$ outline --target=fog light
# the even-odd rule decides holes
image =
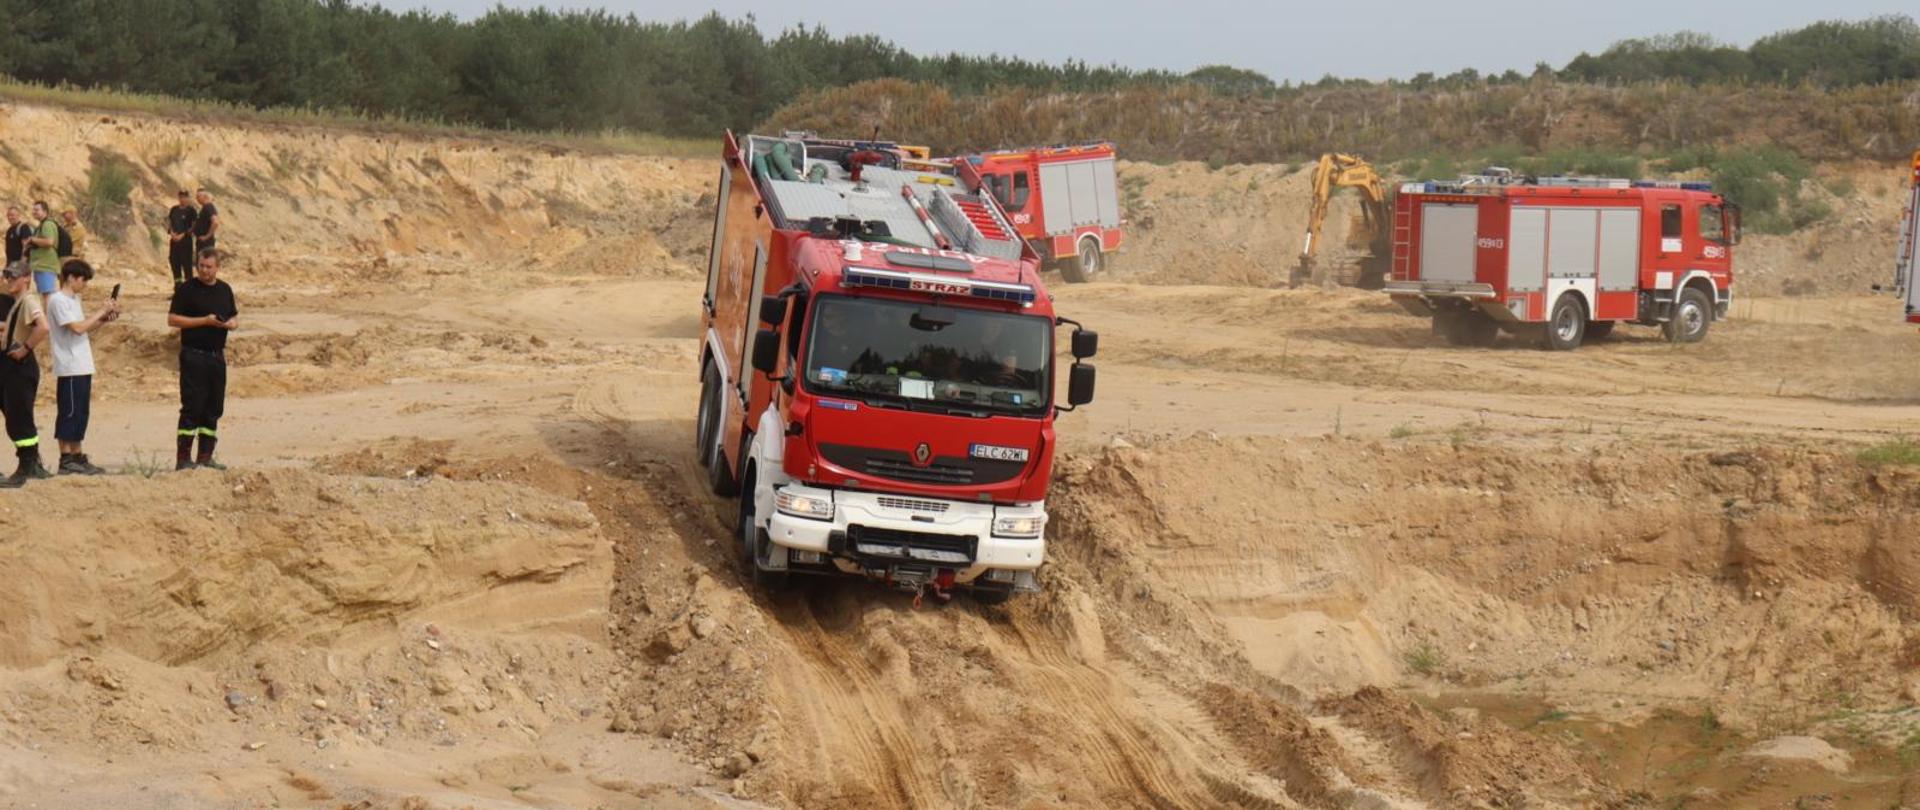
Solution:
[[[1009,569],[991,569],[985,574],[988,580],[996,582],[1011,583],[1015,581],[1017,577],[1017,571]]]
[[[803,564],[817,564],[823,561],[823,556],[820,552],[804,550],[791,550],[790,554],[795,562]]]

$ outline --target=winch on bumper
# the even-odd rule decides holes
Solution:
[[[936,581],[997,587],[1028,592],[1040,590],[1034,573],[1044,561],[1046,516],[1043,503],[1004,505],[820,488],[790,483],[776,487],[766,533],[772,544],[764,567],[798,572],[835,570],[913,586]]]

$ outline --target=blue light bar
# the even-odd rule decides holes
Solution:
[[[867,287],[950,295],[964,295],[982,299],[1010,302],[1025,305],[1037,301],[1037,293],[1030,285],[975,280],[861,267],[848,267],[844,272],[842,283],[843,287]]]
[[[1704,181],[1638,180],[1631,183],[1634,188],[1657,188],[1676,189],[1707,192],[1712,190],[1712,183]]]

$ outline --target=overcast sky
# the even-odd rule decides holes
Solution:
[[[1229,2],[1225,0],[1049,0],[849,4],[836,11],[826,3],[743,0],[564,0],[543,3],[513,1],[503,4],[516,7],[601,8],[653,20],[697,18],[715,10],[736,19],[751,13],[769,35],[798,23],[824,25],[832,34],[875,33],[917,54],[994,53],[1052,62],[1073,58],[1093,63],[1186,71],[1200,65],[1223,63],[1258,70],[1277,80],[1315,80],[1326,74],[1367,79],[1406,78],[1423,71],[1446,74],[1468,66],[1485,72],[1528,71],[1540,60],[1558,67],[1583,50],[1596,52],[1619,39],[1694,29],[1742,46],[1768,33],[1824,19],[1853,19],[1912,10],[1913,5],[1885,0],[1615,0],[1572,2],[1565,0],[1327,0],[1323,2]],[[497,4],[495,0],[379,0],[389,8],[423,8],[472,18]]]

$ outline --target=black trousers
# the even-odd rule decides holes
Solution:
[[[227,369],[223,353],[183,348],[180,355],[180,386],[181,406],[178,426],[180,437],[192,436],[217,437],[217,428],[224,409]]]
[[[182,237],[179,241],[170,243],[169,260],[174,282],[177,286],[192,277],[194,271],[196,250],[194,238],[190,235]]]
[[[0,403],[4,403],[6,432],[19,456],[38,455],[39,438],[33,412],[40,372],[37,359],[30,353],[26,359],[17,361],[8,356],[0,355]]]

